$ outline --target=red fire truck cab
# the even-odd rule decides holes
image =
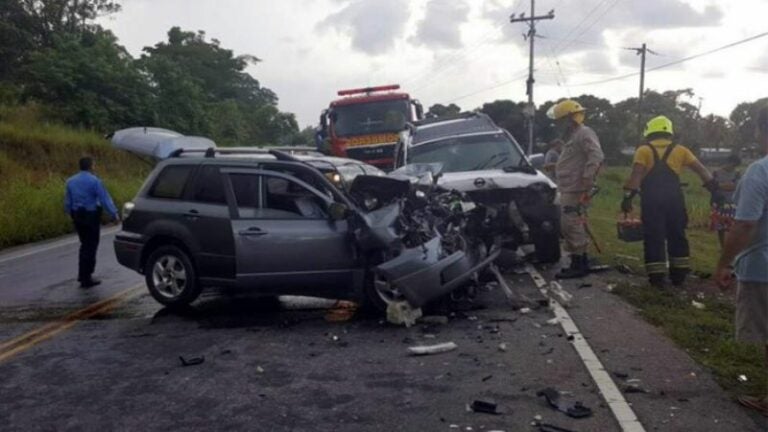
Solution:
[[[320,151],[337,156],[360,160],[386,170],[393,169],[393,151],[399,132],[403,130],[407,122],[411,122],[423,118],[423,108],[417,100],[412,99],[407,93],[396,92],[401,86],[391,85],[343,90],[338,91],[340,98],[330,103],[329,108],[323,111],[320,118],[320,128],[317,145]]]

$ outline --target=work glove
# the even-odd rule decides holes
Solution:
[[[636,190],[625,190],[624,197],[621,203],[621,209],[623,213],[631,213],[633,209],[632,201],[634,197],[638,191]]]
[[[621,209],[623,213],[630,213],[633,211],[633,207],[632,202],[633,198],[625,196],[622,201],[621,204]]]

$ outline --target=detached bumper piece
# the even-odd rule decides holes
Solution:
[[[479,262],[463,252],[459,251],[440,259],[441,251],[440,238],[437,237],[418,247],[407,249],[397,257],[378,266],[375,270],[385,278],[395,288],[399,290],[411,306],[420,307],[453,291],[471,278],[473,274],[490,264],[498,255],[498,250]]]

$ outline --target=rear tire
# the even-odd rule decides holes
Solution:
[[[201,287],[197,278],[196,269],[186,252],[176,246],[168,245],[159,247],[151,253],[146,262],[144,271],[146,283],[150,293],[158,302],[168,307],[181,307],[190,304],[200,295]]]

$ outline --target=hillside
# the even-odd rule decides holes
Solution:
[[[71,222],[63,210],[64,185],[65,179],[76,172],[78,159],[86,154],[95,157],[95,172],[103,179],[118,208],[126,201],[131,199],[144,180],[151,167],[142,161],[126,153],[112,149],[107,141],[99,134],[63,126],[43,123],[7,115],[0,115],[0,209],[0,248],[41,240],[72,232]]]

